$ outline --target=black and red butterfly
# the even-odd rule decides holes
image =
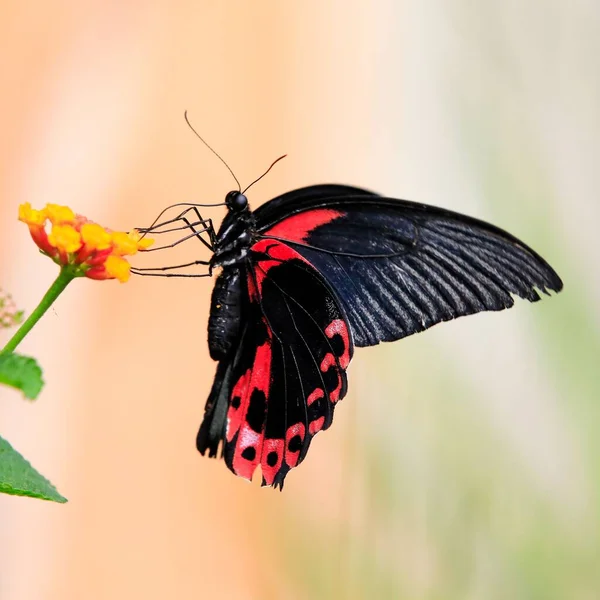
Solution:
[[[219,364],[197,437],[197,450],[214,458],[221,451],[229,470],[249,480],[260,465],[263,485],[282,486],[287,473],[304,459],[315,434],[330,427],[336,405],[347,393],[347,369],[355,348],[397,340],[442,322],[482,311],[496,311],[511,307],[515,295],[533,302],[540,300],[538,292],[561,291],[562,280],[544,259],[511,234],[485,222],[433,206],[383,197],[363,189],[339,185],[317,185],[288,192],[251,211],[245,194],[239,191],[228,192],[225,202],[228,211],[217,234],[210,221],[203,220],[195,204],[167,223],[182,221],[213,253],[209,261],[193,261],[213,269],[222,268],[213,290],[208,329],[209,354]],[[186,215],[195,210],[198,220],[192,223]],[[158,231],[160,224],[142,231]]]

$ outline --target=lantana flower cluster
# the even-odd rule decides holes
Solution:
[[[50,257],[53,261],[62,266],[70,265],[74,267],[75,274],[97,280],[114,279],[124,282],[128,280],[130,275],[130,264],[124,257],[134,255],[140,250],[146,250],[154,241],[144,237],[135,229],[130,232],[114,232],[75,213],[70,207],[54,204],[47,204],[45,208],[38,210],[32,208],[30,203],[25,203],[19,206],[19,220],[27,224],[32,238],[42,253]]]

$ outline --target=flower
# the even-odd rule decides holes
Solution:
[[[152,245],[153,240],[144,237],[135,229],[130,232],[114,232],[77,214],[70,207],[53,204],[48,204],[41,210],[33,209],[30,203],[25,203],[19,206],[19,220],[28,225],[31,236],[41,252],[61,266],[71,266],[75,276],[84,276],[94,280],[115,279],[125,283],[130,277],[130,265],[124,256],[130,256]]]

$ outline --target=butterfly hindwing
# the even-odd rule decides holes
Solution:
[[[256,307],[249,312],[252,320],[248,325],[248,336],[242,344],[241,360],[234,365],[234,374],[230,393],[224,444],[224,456],[227,466],[236,474],[249,480],[260,461],[263,441],[268,398],[271,379],[272,351],[272,334]]]
[[[540,300],[536,289],[559,291],[562,287],[561,280],[547,262],[515,237],[496,227],[469,217],[427,205],[381,197],[361,189],[338,186],[314,186],[290,192],[269,202],[255,211],[258,228],[265,239],[274,238],[289,244],[318,270],[335,290],[345,312],[357,346],[366,346],[398,339],[426,329],[439,322],[487,310],[501,310],[514,305],[513,294],[532,301]]]
[[[237,405],[237,401],[232,396],[232,390],[241,377],[253,364],[255,356],[255,327],[250,325],[249,318],[243,332],[231,354],[219,361],[211,390],[205,406],[204,418],[197,435],[196,444],[198,450],[203,455],[208,451],[210,457],[216,457],[220,446],[226,440],[227,424],[232,415],[231,404]]]
[[[346,371],[353,352],[352,340],[345,316],[333,291],[316,270],[297,252],[281,242],[266,240],[257,242],[251,249],[247,271],[249,302],[245,331],[233,359],[219,363],[216,380],[221,383],[218,391],[212,394],[217,400],[227,396],[227,411],[224,430],[221,435],[224,440],[224,457],[227,465],[235,474],[249,479],[260,464],[264,485],[282,486],[287,473],[304,459],[315,433],[331,426],[335,404],[344,397],[347,389]],[[220,411],[208,405],[201,431],[210,432],[213,415]]]

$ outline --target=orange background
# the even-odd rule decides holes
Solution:
[[[184,108],[204,138],[224,156],[244,186],[281,154],[289,156],[248,194],[254,206],[288,189],[321,182],[348,183],[473,214],[507,228],[539,250],[564,277],[568,291],[533,308],[522,301],[509,313],[479,316],[449,324],[396,345],[357,352],[350,374],[350,389],[331,430],[316,439],[305,463],[289,475],[282,494],[236,479],[221,462],[200,457],[193,444],[214,371],[205,343],[211,281],[135,278],[126,285],[76,280],[19,348],[43,364],[47,386],[36,404],[23,403],[15,392],[0,392],[0,432],[70,499],[66,506],[9,496],[0,498],[0,593],[1,600],[139,598],[477,598],[536,597],[531,590],[559,565],[571,598],[593,598],[598,544],[597,447],[590,441],[599,424],[593,355],[597,359],[600,299],[597,182],[599,90],[597,72],[599,9],[581,0],[568,9],[556,1],[520,8],[493,3],[426,1],[328,2],[75,2],[47,2],[3,2],[0,11],[0,170],[1,284],[28,313],[55,277],[55,268],[38,254],[15,215],[20,202],[65,204],[109,227],[124,230],[149,223],[162,207],[175,202],[218,202],[235,186],[225,168],[190,132],[183,119]],[[173,262],[197,250],[190,245],[154,260]]]

